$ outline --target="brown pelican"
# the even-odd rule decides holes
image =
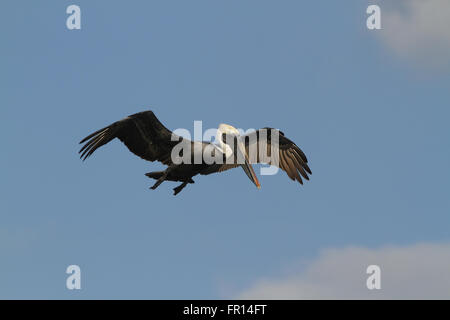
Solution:
[[[191,178],[199,174],[204,175],[219,172],[241,166],[251,181],[260,189],[260,184],[250,163],[267,163],[278,167],[285,171],[290,178],[303,184],[302,177],[308,181],[311,173],[306,156],[296,144],[284,136],[284,132],[271,128],[265,128],[243,135],[234,127],[224,124],[219,125],[216,136],[218,143],[192,141],[183,137],[176,135],[162,125],[152,111],[144,111],[127,117],[93,133],[81,140],[80,144],[85,143],[79,152],[83,161],[90,156],[95,150],[116,138],[123,142],[131,152],[148,161],[158,161],[168,166],[164,171],[146,173],[147,177],[157,180],[151,189],[155,189],[164,181],[182,182],[174,189],[174,195],[178,194],[187,184],[195,182]],[[211,157],[218,161],[211,161],[203,157],[208,151]]]

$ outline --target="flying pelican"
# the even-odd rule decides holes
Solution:
[[[173,189],[176,196],[187,184],[195,183],[191,178],[199,174],[204,175],[219,172],[241,166],[251,181],[260,189],[260,184],[250,163],[269,163],[277,166],[286,172],[290,179],[303,184],[302,177],[308,181],[311,173],[306,156],[296,144],[284,136],[284,132],[271,128],[263,128],[246,135],[241,135],[237,129],[230,125],[220,124],[216,136],[218,143],[192,141],[174,134],[161,124],[152,111],[144,111],[127,117],[95,132],[80,141],[83,145],[79,152],[83,161],[92,155],[95,150],[116,138],[123,142],[131,152],[148,161],[158,161],[168,166],[166,170],[146,173],[147,177],[157,180],[151,189],[155,189],[164,181],[182,182],[179,186]],[[183,154],[189,159],[193,160],[198,152],[203,153],[208,148],[212,150],[212,154],[224,161],[208,162],[201,157],[200,163],[192,162],[183,162],[179,163],[172,158],[172,150],[181,143],[189,147],[190,154]],[[254,146],[257,151],[261,148],[267,148],[267,154],[270,155],[271,150],[279,150],[274,152],[275,159],[277,154],[279,161],[270,161],[258,152],[249,155]],[[277,149],[271,149],[275,143],[271,141],[272,134],[277,134],[278,138]],[[262,144],[263,136],[266,146]],[[230,163],[228,159],[236,160]],[[238,158],[243,160],[239,163]]]

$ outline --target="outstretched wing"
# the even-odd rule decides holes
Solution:
[[[296,180],[301,184],[303,184],[302,178],[309,180],[308,174],[312,174],[308,164],[307,158],[301,149],[292,141],[284,136],[284,133],[276,129],[270,128],[263,128],[248,134],[242,137],[244,139],[247,153],[251,163],[262,163],[275,165],[285,171],[291,180]],[[219,172],[238,167],[240,164],[214,164],[202,173],[207,174]],[[278,148],[275,141],[272,142],[272,133],[278,134]],[[276,150],[278,149],[278,157],[272,157],[272,147]]]
[[[109,142],[115,138],[117,138],[125,144],[132,153],[148,161],[159,161],[168,166],[171,162],[171,149],[184,138],[174,135],[176,141],[172,141],[172,132],[163,126],[152,111],[143,111],[129,116],[95,132],[80,141],[80,144],[85,143],[79,152],[83,160],[87,159],[95,150]]]

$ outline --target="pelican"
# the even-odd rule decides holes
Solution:
[[[149,172],[144,175],[157,181],[150,189],[156,189],[162,182],[167,181],[181,182],[181,184],[173,189],[176,196],[187,184],[194,184],[193,177],[199,174],[204,175],[221,172],[241,166],[252,183],[259,189],[260,184],[251,163],[267,163],[278,167],[285,171],[290,179],[303,184],[302,178],[309,180],[308,174],[311,174],[307,159],[302,150],[293,142],[284,136],[283,132],[273,128],[263,128],[242,136],[237,129],[230,125],[220,124],[217,130],[216,143],[192,141],[174,134],[161,123],[152,111],[144,111],[129,116],[97,131],[80,140],[80,144],[84,144],[79,151],[80,157],[83,161],[90,157],[98,148],[117,138],[126,145],[131,152],[143,159],[152,162],[157,160],[168,167],[163,171]],[[203,155],[208,148],[212,156],[223,161],[207,162],[202,156],[199,162],[191,161],[197,157],[200,151]],[[260,149],[267,150],[269,156],[274,149],[273,158],[279,161],[272,161],[259,153]],[[190,147],[179,152],[173,152],[182,145]],[[190,161],[179,162],[180,154]],[[274,136],[279,138],[275,147]],[[174,157],[174,153],[178,154],[178,158]],[[265,146],[262,142],[264,136]]]

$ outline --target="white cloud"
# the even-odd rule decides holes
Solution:
[[[450,299],[450,244],[421,244],[407,247],[387,247],[376,249],[372,249],[353,247],[347,248],[326,250],[316,260],[308,262],[305,267],[287,276],[276,279],[263,279],[241,293],[236,297],[240,299]],[[381,270],[381,290],[368,290],[365,282],[369,276],[366,272],[366,267],[373,264],[380,266]]]
[[[401,0],[403,1],[380,2],[382,27],[383,30],[375,31],[380,37],[383,42],[399,56],[421,62],[426,65],[435,67],[450,66],[450,0]]]

